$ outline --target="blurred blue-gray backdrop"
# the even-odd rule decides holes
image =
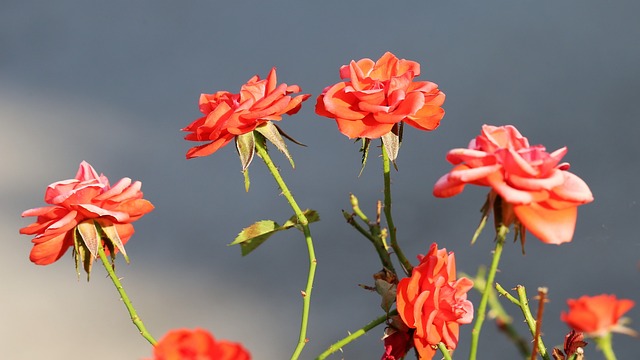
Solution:
[[[245,194],[236,151],[229,145],[210,157],[186,161],[183,154],[196,143],[185,142],[179,129],[200,116],[197,103],[200,92],[235,91],[254,74],[265,76],[276,65],[280,82],[300,85],[304,92],[316,95],[326,86],[339,81],[338,68],[353,59],[380,57],[386,51],[422,64],[421,80],[434,80],[447,95],[446,114],[438,131],[428,133],[407,127],[393,183],[395,217],[402,245],[412,259],[434,241],[456,253],[459,270],[471,273],[491,259],[492,235],[487,230],[475,246],[469,245],[487,189],[471,188],[453,199],[434,199],[430,192],[435,181],[451,167],[444,159],[448,149],[465,146],[484,124],[515,124],[533,144],[543,143],[550,151],[568,145],[572,170],[590,185],[596,202],[582,207],[573,243],[560,246],[545,245],[530,235],[524,257],[518,244],[507,245],[497,280],[506,287],[524,284],[532,295],[539,285],[551,289],[544,325],[546,345],[560,345],[567,328],[559,319],[567,298],[604,293],[640,300],[638,262],[640,258],[639,219],[640,59],[640,3],[636,1],[380,1],[179,1],[3,1],[0,5],[0,166],[0,219],[4,250],[0,256],[0,346],[4,359],[138,359],[151,355],[151,348],[139,337],[109,280],[98,267],[90,283],[76,279],[70,255],[47,268],[29,263],[30,239],[17,231],[32,220],[19,218],[24,209],[41,206],[45,188],[51,182],[72,177],[83,159],[114,181],[126,176],[143,181],[144,194],[157,208],[135,224],[137,233],[127,246],[133,263],[119,262],[118,272],[149,329],[158,338],[173,327],[205,327],[221,338],[244,342],[257,359],[288,359],[297,338],[307,255],[302,237],[295,231],[279,234],[247,258],[240,258],[239,248],[226,246],[243,227],[266,217],[281,222],[292,214],[260,161],[251,165],[252,189]],[[338,132],[334,121],[314,115],[315,97],[307,101],[298,115],[282,120],[282,128],[309,147],[289,147],[298,165],[294,171],[277,151],[273,155],[302,207],[318,209],[323,221],[312,226],[319,263],[304,359],[312,358],[333,342],[381,314],[378,296],[360,289],[380,267],[372,247],[346,224],[339,210],[348,208],[348,194],[353,191],[370,214],[382,193],[382,176],[375,155],[360,178],[358,146]],[[515,359],[518,352],[487,322],[480,348],[481,359]],[[331,358],[376,359],[381,356],[380,327]],[[618,334],[613,338],[620,359],[635,358],[640,349],[638,341]],[[463,327],[457,358],[466,358],[471,326]],[[601,358],[592,343],[587,349],[590,360]],[[629,311],[630,318],[640,319],[640,308]],[[517,318],[518,310],[504,303]]]

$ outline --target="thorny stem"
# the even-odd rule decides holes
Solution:
[[[480,332],[486,315],[486,310],[489,297],[494,281],[501,255],[504,243],[506,239],[506,235],[508,231],[508,227],[502,224],[497,229],[495,250],[494,250],[492,262],[488,273],[486,282],[478,308],[476,318],[472,332],[471,345],[470,349],[469,360],[475,360],[477,356],[478,345]]]
[[[396,230],[393,220],[392,215],[391,183],[390,174],[390,161],[386,152],[385,145],[381,146],[382,150],[383,171],[384,179],[384,212],[388,227],[390,238],[391,246],[393,249],[407,276],[411,274],[413,267],[402,251],[397,241]]]
[[[387,314],[381,316],[375,319],[361,328],[350,334],[346,337],[329,346],[329,348],[318,356],[315,360],[321,360],[326,359],[330,355],[335,352],[339,350],[344,346],[349,343],[363,335],[370,330],[376,327],[386,321],[390,317],[397,314],[396,309]]]
[[[489,309],[488,314],[489,318],[494,318],[499,331],[505,334],[506,337],[514,343],[523,358],[530,358],[530,353],[529,344],[518,332],[513,325],[513,320],[511,316],[509,316],[499,301],[498,295],[493,287],[492,287],[490,291],[488,302]],[[482,266],[478,270],[476,277],[474,279],[474,288],[481,293],[485,289],[486,283],[486,268]],[[460,274],[463,276],[470,277],[465,274]],[[501,286],[496,283],[496,287]]]
[[[441,341],[438,345],[438,347],[440,351],[443,355],[443,359],[446,360],[452,360],[451,355],[451,354],[444,343],[442,342]]]
[[[525,287],[519,284],[516,288],[519,300],[520,308],[524,316],[532,336],[536,336],[536,321],[531,312],[529,306]],[[551,360],[544,344],[541,338],[538,338],[537,344],[537,348],[544,360]]]
[[[142,337],[146,339],[150,344],[155,346],[157,342],[147,330],[137,313],[116,274],[104,251],[103,246],[98,246],[98,254],[108,274],[121,297],[121,299],[125,305],[130,315],[132,322],[138,329]]]
[[[366,238],[370,241],[376,250],[383,266],[397,275],[388,251],[384,244],[384,236],[381,232],[380,228],[379,219],[374,223],[370,222],[368,218],[360,208],[359,205],[358,200],[352,193],[350,196],[350,200],[354,213],[350,214],[344,211],[343,214],[348,224],[352,226]],[[356,220],[353,216],[356,216],[366,223],[369,228],[369,231],[365,230]]]
[[[307,332],[311,297],[317,262],[316,258],[308,220],[298,205],[280,174],[279,171],[271,159],[267,151],[264,141],[255,141],[257,154],[261,157],[281,190],[283,195],[286,199],[296,215],[299,223],[302,227],[308,250],[309,266],[307,281],[305,289],[302,293],[303,301],[303,306],[299,336],[297,345],[290,359],[298,359],[304,347],[308,340],[306,336]]]

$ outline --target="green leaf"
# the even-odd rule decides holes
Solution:
[[[360,172],[358,176],[359,177],[360,177],[365,167],[369,152],[370,144],[371,140],[367,138],[362,138],[362,146],[360,150],[361,153],[362,151],[362,155],[361,164],[362,164]]]
[[[240,159],[242,166],[242,170],[243,172],[247,169],[251,162],[254,156],[255,152],[255,141],[254,136],[252,131],[248,133],[236,136],[235,139],[236,146]]]
[[[246,256],[254,250],[276,232],[284,229],[274,221],[270,220],[261,220],[243,229],[229,246],[233,245],[240,244],[242,256]]]
[[[276,146],[288,159],[292,167],[292,168],[296,168],[294,162],[287,148],[284,140],[281,135],[279,128],[275,126],[272,122],[269,121],[264,124],[256,128],[255,130],[264,136],[268,140]]]
[[[246,256],[267,240],[270,237],[278,231],[286,230],[293,227],[299,227],[299,222],[296,215],[294,215],[281,226],[273,220],[261,220],[243,229],[237,236],[232,243],[228,244],[228,246],[240,244],[241,248],[241,252],[242,256]],[[315,210],[308,209],[303,212],[307,218],[308,223],[316,222],[319,221],[319,216]]]

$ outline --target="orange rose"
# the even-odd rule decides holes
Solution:
[[[220,91],[214,94],[201,94],[199,103],[200,111],[205,115],[181,130],[190,133],[185,136],[185,140],[196,141],[207,141],[208,143],[190,148],[186,155],[187,159],[210,155],[231,141],[237,136],[251,132],[259,126],[271,121],[279,121],[285,113],[291,115],[296,113],[300,110],[302,101],[306,100],[310,94],[299,95],[293,98],[288,94],[301,92],[300,86],[295,85],[277,84],[276,69],[273,67],[266,79],[261,80],[257,75],[251,78],[246,84],[242,86],[239,94],[235,94],[225,91]]]
[[[576,223],[578,206],[593,201],[592,193],[584,181],[568,171],[569,163],[559,163],[567,151],[566,147],[549,154],[542,145],[529,146],[528,140],[524,137],[512,126],[497,127],[484,125],[481,134],[472,141],[467,149],[452,149],[447,156],[447,160],[456,166],[447,174],[439,179],[434,187],[433,194],[437,197],[449,197],[461,193],[467,183],[491,187],[493,192],[501,197],[503,201],[513,207],[504,212],[512,211],[520,223],[543,242],[557,244],[571,241]]]
[[[630,329],[624,328],[620,322],[620,318],[634,306],[634,301],[626,299],[617,299],[615,295],[602,294],[595,296],[583,296],[578,299],[572,299],[566,300],[570,310],[561,314],[561,320],[567,323],[569,327],[579,332],[583,332],[590,337],[602,337],[613,331],[628,333]]]
[[[216,340],[208,331],[201,329],[188,330],[188,329],[170,330],[154,347],[154,356],[152,360],[250,360],[252,355],[240,344],[222,340],[220,341]]]
[[[442,341],[451,351],[457,347],[459,336],[459,324],[469,324],[473,318],[473,305],[467,298],[467,292],[473,288],[473,283],[470,279],[464,278],[456,279],[455,257],[453,253],[447,253],[446,249],[438,249],[434,242],[426,255],[418,257],[420,264],[413,268],[411,277],[402,279],[397,286],[397,310],[402,319],[407,326],[415,329],[413,340],[421,359],[432,359],[436,352],[434,347]]]
[[[439,90],[437,84],[428,81],[414,82],[414,78],[420,75],[420,66],[417,62],[400,59],[388,51],[376,62],[367,58],[342,66],[340,70],[340,78],[349,80],[327,87],[317,99],[316,114],[335,119],[340,131],[350,138],[364,138],[375,139],[389,133],[394,125],[402,121],[421,130],[431,131],[437,128],[445,113],[441,107],[446,95]]]
[[[33,239],[34,246],[30,254],[30,260],[39,265],[47,265],[56,261],[66,252],[68,248],[74,246],[73,234],[78,224],[88,219],[101,219],[114,226],[123,244],[127,242],[134,233],[134,227],[130,224],[137,220],[145,214],[153,210],[153,205],[149,201],[142,199],[141,182],[133,182],[128,178],[124,178],[111,187],[107,178],[103,175],[98,175],[91,165],[83,160],[74,179],[60,181],[49,185],[46,191],[44,201],[52,206],[36,208],[24,211],[22,217],[37,216],[37,221],[19,230],[21,234],[36,235]]]

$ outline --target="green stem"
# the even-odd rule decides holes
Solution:
[[[438,345],[438,347],[440,351],[443,355],[443,359],[446,360],[452,360],[451,355],[451,354],[444,343],[442,342],[441,341]]]
[[[389,227],[389,231],[391,246],[393,249],[407,276],[411,274],[413,267],[404,254],[397,241],[396,229],[393,221],[392,214],[391,184],[390,173],[390,162],[384,145],[382,145],[383,170],[384,180],[384,212],[388,227]]]
[[[255,141],[257,154],[261,157],[281,190],[283,195],[286,199],[296,215],[299,223],[302,227],[308,251],[309,263],[309,267],[307,281],[305,289],[302,293],[303,299],[303,305],[301,322],[298,343],[290,359],[298,359],[305,345],[308,341],[306,336],[307,332],[310,304],[317,262],[316,258],[308,220],[298,205],[269,155],[266,148],[266,144],[262,141]]]
[[[487,277],[486,283],[484,288],[479,306],[476,315],[476,320],[472,332],[469,360],[475,360],[477,356],[478,345],[480,332],[486,315],[486,309],[490,294],[494,281],[506,236],[508,231],[508,227],[501,225],[497,228],[496,243],[492,261]]]
[[[384,237],[380,229],[379,214],[375,223],[369,221],[369,219],[359,206],[359,202],[356,196],[350,193],[350,202],[353,210],[353,214],[348,214],[343,211],[343,214],[348,223],[354,227],[359,232],[372,243],[378,254],[382,264],[385,268],[393,272],[397,277],[397,275],[390,256],[384,243]],[[366,223],[369,228],[369,233],[354,219],[354,216],[359,217],[362,221]]]
[[[141,319],[138,315],[116,274],[104,251],[103,246],[98,246],[98,254],[108,274],[116,288],[131,317],[132,322],[138,329],[143,338],[144,338],[152,345],[156,346],[156,341],[145,327]]]
[[[375,235],[370,233],[359,224],[356,221],[353,217],[354,214],[349,214],[343,210],[343,215],[348,224],[352,226],[360,233],[371,242],[379,256],[381,262],[384,267],[389,270],[396,274],[395,269],[392,262],[388,252],[382,243],[379,232]],[[369,226],[373,233],[372,225],[369,225]]]
[[[318,356],[315,360],[321,360],[325,359],[330,355],[335,352],[339,350],[344,346],[363,335],[370,330],[385,322],[390,316],[397,315],[397,311],[395,310],[387,314],[381,316],[375,319],[361,328],[352,333],[346,337],[333,344],[325,351]]]
[[[514,343],[523,358],[530,358],[530,351],[528,342],[519,334],[513,325],[513,321],[512,317],[508,315],[506,311],[501,304],[499,300],[498,295],[495,290],[491,288],[488,301],[489,313],[490,317],[494,318],[499,331],[505,334],[506,337]],[[481,293],[485,289],[486,283],[486,268],[482,265],[478,271],[476,276],[474,279],[474,288]],[[500,288],[505,292],[499,284],[495,283],[496,289]],[[470,277],[462,273],[461,276]],[[511,296],[508,292],[507,296]],[[516,301],[518,300],[512,297]]]
[[[616,356],[613,350],[611,338],[613,334],[609,333],[603,336],[594,338],[595,341],[598,348],[602,351],[604,355],[606,360],[617,360]]]
[[[518,295],[521,310],[524,316],[532,336],[536,336],[536,322],[535,318],[531,312],[528,303],[525,286],[519,285],[515,288]],[[542,339],[538,336],[538,346],[537,348],[541,356],[546,360],[551,360]]]

